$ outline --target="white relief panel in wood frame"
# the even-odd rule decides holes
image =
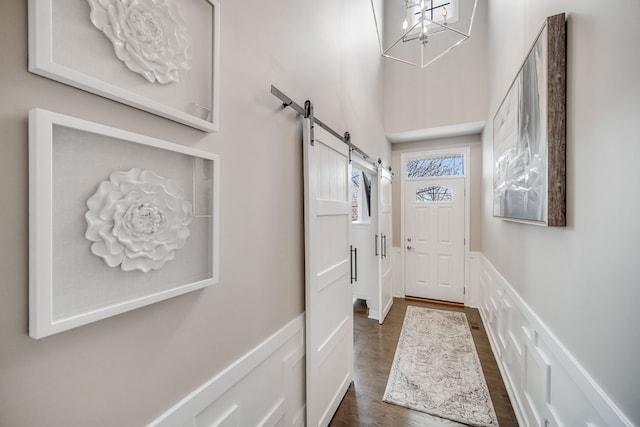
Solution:
[[[89,6],[86,0],[29,0],[28,7],[29,33],[29,71],[42,76],[166,118],[208,132],[218,131],[219,126],[220,72],[220,0],[191,0],[190,10],[184,0],[178,3],[187,27],[201,27],[201,19],[207,18],[203,33],[212,37],[190,35],[193,65],[181,81],[163,85],[149,82],[142,76],[128,69],[115,55],[113,46],[106,36],[91,23]],[[205,8],[207,13],[199,13],[195,8]]]

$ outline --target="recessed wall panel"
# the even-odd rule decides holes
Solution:
[[[419,283],[424,284],[428,283],[429,273],[429,255],[423,254],[416,254],[416,261],[415,265],[416,271],[416,282]]]
[[[452,244],[453,232],[453,221],[452,217],[453,213],[453,209],[450,207],[439,207],[438,210],[438,242],[441,244]]]
[[[452,287],[453,271],[453,257],[448,255],[438,255],[438,285],[441,287]]]
[[[426,207],[416,207],[416,219],[415,223],[416,229],[416,237],[415,235],[416,242],[429,242],[429,218],[430,208]]]

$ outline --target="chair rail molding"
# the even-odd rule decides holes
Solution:
[[[520,426],[534,426],[565,427],[577,426],[600,427],[633,427],[632,423],[622,412],[520,296],[483,254],[479,253],[479,308],[490,342]]]

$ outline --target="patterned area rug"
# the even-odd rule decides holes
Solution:
[[[417,410],[440,417],[473,426],[499,426],[465,314],[461,312],[453,312],[408,306],[383,400],[386,402]]]

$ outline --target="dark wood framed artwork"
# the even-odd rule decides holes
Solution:
[[[493,188],[494,192],[493,215],[503,219],[545,226],[566,226],[566,39],[566,19],[563,13],[547,18],[494,117],[493,126],[493,157],[494,163]]]

